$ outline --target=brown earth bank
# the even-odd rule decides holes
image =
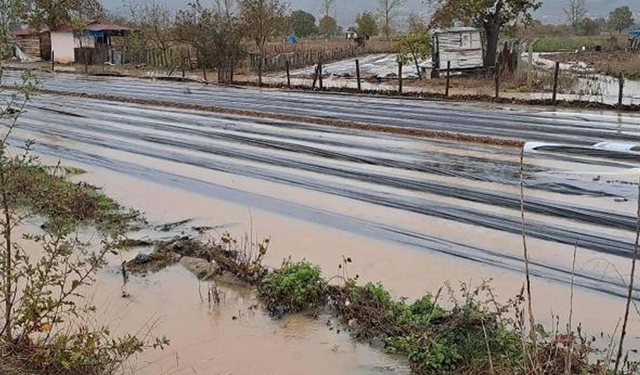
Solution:
[[[566,64],[570,64],[585,63],[586,67],[602,74],[616,76],[623,74],[626,78],[635,79],[640,78],[640,52],[636,51],[596,52],[586,51],[584,52],[565,52],[541,55],[542,58]]]

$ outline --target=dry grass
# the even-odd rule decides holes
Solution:
[[[628,78],[635,79],[640,79],[640,52],[624,51],[619,51],[615,52],[593,52],[563,53],[543,55],[543,57],[550,60],[568,64],[585,63],[587,67],[599,73],[612,76],[618,76],[621,74]]]

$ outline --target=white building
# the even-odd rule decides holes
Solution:
[[[446,71],[449,62],[450,68],[457,71],[461,70],[483,68],[484,49],[481,30],[469,27],[455,27],[449,29],[437,30],[432,34],[433,54],[432,60],[435,75],[439,71]]]

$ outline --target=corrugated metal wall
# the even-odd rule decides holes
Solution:
[[[483,66],[483,48],[481,35],[479,31],[470,31],[468,32],[440,33],[436,35],[437,41],[437,46],[439,55],[440,69],[446,69],[448,61],[451,61],[451,69],[461,69],[478,68]]]

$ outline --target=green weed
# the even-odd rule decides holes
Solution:
[[[258,290],[261,296],[265,301],[269,311],[281,314],[290,312],[311,311],[317,311],[324,305],[327,293],[327,282],[322,278],[320,268],[305,261],[297,262],[293,262],[290,260],[284,260],[280,268],[274,270],[265,277],[260,284]]]

